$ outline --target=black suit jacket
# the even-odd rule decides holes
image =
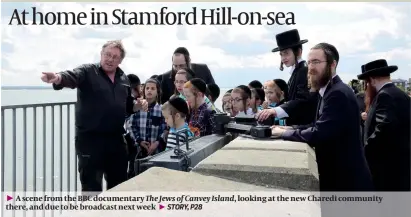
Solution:
[[[307,74],[308,72],[308,68],[306,65],[306,61],[301,61],[297,66],[293,72],[288,82],[288,102],[281,105],[280,107],[290,116],[286,119],[287,125],[304,125],[312,123],[315,119],[315,110],[316,108],[318,95],[309,93]]]
[[[338,75],[333,78],[333,84],[328,85],[322,98],[322,106],[320,106],[319,117],[312,127],[305,129],[301,129],[287,130],[282,137],[285,140],[304,142],[315,148],[316,156],[318,167],[321,191],[360,191],[373,190],[372,180],[364,154],[360,133],[360,119],[359,108],[353,91],[345,84],[341,80]]]
[[[174,79],[173,75],[172,70],[170,70],[157,77],[157,79],[161,82],[161,88],[162,92],[161,101],[162,104],[169,100],[169,98],[173,95],[175,90]],[[210,70],[206,64],[193,63],[192,62],[191,67],[195,74],[195,77],[203,79],[206,84],[216,83],[215,82]]]
[[[377,191],[410,191],[410,97],[392,83],[383,86],[374,99],[369,111],[367,119],[364,125],[364,137],[365,153],[373,178]]]

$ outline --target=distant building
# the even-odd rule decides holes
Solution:
[[[402,79],[392,79],[392,82],[397,86],[401,87],[405,89],[408,88],[409,84],[409,81]]]

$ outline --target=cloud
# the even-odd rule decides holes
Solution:
[[[193,6],[199,10],[205,8],[231,7],[233,15],[242,12],[259,12],[264,15],[269,12],[294,12],[297,25],[293,26],[277,25],[269,26],[245,25],[217,26],[204,25],[188,26],[125,26],[121,25],[50,26],[13,26],[7,25],[10,19],[11,12],[2,15],[2,85],[41,85],[40,76],[41,71],[58,71],[73,68],[83,63],[98,61],[101,47],[107,40],[122,39],[127,51],[127,56],[121,66],[127,73],[136,73],[143,81],[153,74],[163,73],[171,67],[171,54],[176,47],[184,46],[189,49],[193,62],[207,63],[217,81],[228,85],[232,82],[248,83],[249,76],[238,76],[233,80],[232,76],[235,71],[251,73],[256,75],[255,79],[266,80],[284,73],[278,70],[280,59],[278,53],[271,53],[271,49],[276,47],[275,35],[288,29],[297,28],[302,38],[310,40],[304,45],[303,58],[307,56],[310,47],[317,43],[325,41],[335,45],[340,52],[341,60],[340,66],[344,78],[354,77],[358,67],[362,62],[377,56],[384,56],[393,59],[409,55],[409,49],[384,47],[384,43],[374,44],[375,40],[403,40],[407,43],[411,43],[411,32],[405,25],[410,17],[408,8],[393,4],[359,3],[247,3],[166,3],[85,3],[67,2],[65,3],[36,3],[37,10],[43,12],[62,12],[72,11],[77,13],[83,11],[89,13],[93,7],[95,12],[105,12],[112,18],[111,14],[114,9],[124,9],[131,12],[152,11],[159,12],[161,8],[166,6],[168,11],[191,11]],[[6,4],[7,11],[14,8],[31,10],[29,4]],[[397,64],[408,67],[409,60]],[[355,56],[357,60],[345,60],[349,57]]]

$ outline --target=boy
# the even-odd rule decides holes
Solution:
[[[191,139],[194,135],[190,130],[186,121],[186,117],[188,114],[188,106],[185,100],[177,96],[172,96],[169,101],[163,104],[162,109],[162,114],[164,117],[167,124],[170,128],[167,138],[166,146],[166,150],[174,149],[177,145],[177,140],[180,146],[185,144],[187,140]]]

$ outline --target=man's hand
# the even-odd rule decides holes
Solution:
[[[164,130],[163,136],[163,140],[166,141],[167,141],[167,139],[169,132],[168,130]]]
[[[264,109],[257,113],[256,116],[257,120],[260,122],[264,121],[265,120],[271,116],[275,117],[277,115],[275,110],[272,108],[268,109]]]
[[[136,112],[140,110],[142,110],[146,112],[148,111],[148,102],[144,99],[139,98],[135,100],[133,108],[133,111]]]
[[[276,128],[278,128],[286,130],[289,129],[293,129],[293,127],[289,126],[274,125],[270,128],[278,127]]]
[[[150,143],[146,141],[142,141],[141,143],[140,141],[140,146],[144,148],[144,150],[145,148],[148,153],[149,151],[150,146],[149,148],[150,144]]]
[[[46,83],[49,83],[60,84],[61,80],[61,76],[53,72],[42,72],[41,80]]]
[[[362,112],[361,115],[362,120],[364,120],[364,122],[367,118],[367,113],[366,112]]]
[[[271,128],[272,132],[272,136],[279,137],[283,136],[282,135],[286,130],[285,128],[281,128],[278,126],[272,126]]]
[[[150,155],[155,152],[159,144],[159,141],[155,141],[154,143],[153,141],[149,147],[148,151],[148,155]]]

